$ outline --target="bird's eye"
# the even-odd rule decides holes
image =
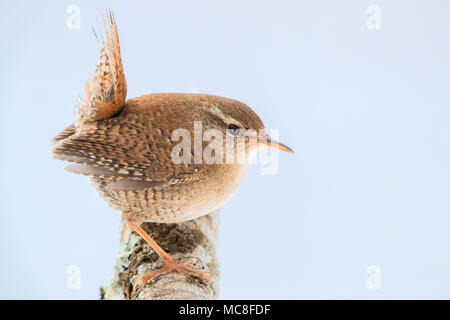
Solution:
[[[232,135],[237,135],[239,133],[240,127],[232,123],[230,125],[229,123],[228,129]]]

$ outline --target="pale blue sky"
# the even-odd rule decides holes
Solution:
[[[280,154],[280,170],[276,176],[260,176],[258,166],[253,167],[239,191],[222,210],[219,252],[222,272],[220,286],[221,298],[301,299],[306,298],[450,298],[450,25],[448,1],[97,1],[4,1],[0,1],[0,124],[0,258],[0,298],[31,298],[94,299],[98,297],[98,288],[111,277],[119,242],[119,213],[110,208],[97,195],[87,178],[63,171],[64,163],[50,158],[51,138],[73,120],[77,96],[83,93],[84,82],[93,74],[98,55],[97,45],[90,28],[107,7],[114,9],[119,29],[129,98],[152,92],[202,92],[230,97],[247,103],[260,115],[268,128],[280,129],[280,140],[296,150],[296,155]],[[366,8],[373,3],[381,8],[381,30],[369,30],[366,26]],[[66,267],[77,264],[81,271],[81,290],[66,289]],[[70,30],[66,27],[67,9],[73,3],[81,8],[81,30]],[[381,289],[372,291],[366,287],[367,267],[375,264],[381,271]]]

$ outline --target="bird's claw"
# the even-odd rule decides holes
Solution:
[[[134,281],[132,293],[135,293],[136,289],[139,284],[144,284],[156,277],[160,275],[172,272],[178,272],[190,276],[196,277],[201,279],[210,284],[213,280],[211,274],[207,272],[203,272],[198,269],[188,266],[197,260],[195,258],[191,258],[185,262],[180,264],[174,261],[165,261],[165,265],[161,268],[144,274],[142,275]]]
[[[129,230],[131,232],[132,230],[130,226],[131,225],[126,225],[123,229],[121,235],[121,240],[124,241],[126,236],[126,234]]]

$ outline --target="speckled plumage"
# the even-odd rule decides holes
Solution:
[[[171,135],[174,130],[181,128],[187,129],[193,135],[193,121],[202,121],[203,129],[218,129],[226,135],[226,130],[230,122],[238,124],[243,128],[263,129],[264,125],[257,115],[246,105],[235,100],[204,94],[189,94],[171,93],[146,95],[126,101],[126,82],[121,61],[119,41],[114,17],[110,13],[108,19],[110,30],[106,30],[106,44],[101,50],[101,56],[93,79],[87,84],[86,97],[78,107],[78,115],[74,125],[68,127],[53,139],[62,142],[53,149],[54,157],[74,163],[66,168],[70,171],[90,176],[94,185],[100,194],[110,205],[129,214],[130,219],[137,223],[148,222],[174,222],[185,221],[208,213],[220,207],[237,189],[248,168],[248,164],[175,164],[171,159],[172,148],[179,142],[171,142]]]
[[[223,109],[234,109],[239,102],[229,99],[208,95],[178,94],[152,94],[127,101],[120,113],[116,117],[96,122],[85,126],[77,133],[67,138],[53,149],[56,158],[80,164],[82,166],[69,166],[67,170],[93,177],[92,181],[102,197],[117,209],[130,212],[132,220],[143,222],[172,222],[185,221],[208,213],[216,209],[232,195],[239,185],[248,168],[247,164],[173,164],[170,151],[177,142],[171,142],[171,133],[178,128],[193,130],[193,121],[205,119],[201,122],[207,128],[223,127],[224,135],[226,127],[219,118],[212,117],[208,111],[211,105],[218,105]]]

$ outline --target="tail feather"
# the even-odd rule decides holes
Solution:
[[[116,22],[112,11],[108,11],[106,19],[103,19],[106,38],[101,34],[101,39],[99,39],[94,29],[94,33],[100,45],[100,57],[98,61],[95,73],[92,79],[86,83],[85,88],[86,99],[79,101],[76,124],[76,127],[96,121],[107,119],[117,114],[121,109],[126,98],[127,86],[121,56],[119,39]]]

